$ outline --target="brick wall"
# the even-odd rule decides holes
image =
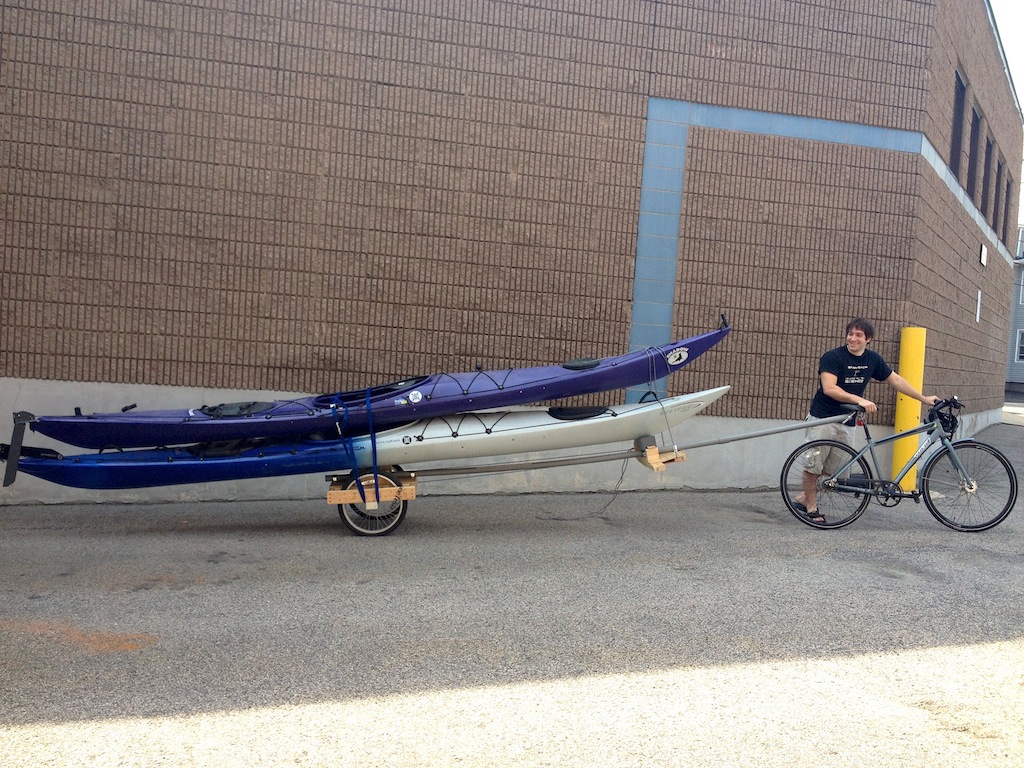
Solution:
[[[964,187],[968,186],[971,123],[973,112],[977,111],[981,119],[980,146],[974,151],[983,152],[986,139],[993,142],[993,153],[989,165],[990,183],[986,196],[984,183],[985,165],[980,161],[974,170],[975,206],[985,209],[985,218],[994,226],[997,235],[1012,252],[1015,245],[1019,201],[1021,157],[1024,140],[1019,102],[1014,100],[1006,80],[1005,65],[992,32],[985,3],[961,3],[954,0],[942,0],[936,3],[928,114],[923,129],[946,162],[951,160],[953,123],[954,73],[959,72],[967,90],[963,121],[959,128],[961,134],[959,180]],[[1006,179],[1012,183],[1009,217],[1002,204],[997,206],[995,187],[998,162],[1003,165],[1003,201]],[[1004,45],[1013,44],[1004,37]]]
[[[677,302],[684,324],[721,306],[741,331],[730,338],[728,355],[710,355],[703,361],[706,374],[689,383],[701,386],[724,380],[735,385],[729,403],[741,412],[775,418],[802,418],[815,388],[817,360],[825,350],[843,343],[845,323],[858,314],[874,320],[877,331],[876,349],[894,362],[901,314],[909,288],[917,165],[911,156],[816,142],[746,135],[725,131],[697,131],[691,140],[680,259],[680,294]]]
[[[980,243],[976,224],[933,175],[922,170],[923,193],[920,208],[913,288],[906,306],[907,323],[929,328],[927,364],[930,384],[945,394],[958,394],[974,410],[1001,405],[1004,396],[1006,339],[1008,335],[1014,280],[1012,265],[990,252],[985,267],[980,262]],[[982,294],[979,320],[978,291]]]
[[[872,0],[853,0],[839,4],[765,0],[755,3],[699,0],[658,5],[652,74],[652,91],[660,96],[704,103],[742,105],[763,111],[810,116],[882,126],[919,129],[928,82],[925,76],[934,11],[932,2],[879,3]]]
[[[310,390],[360,386],[417,371],[517,364],[621,352],[626,343],[644,86],[636,47],[642,6],[588,5],[588,14],[500,3],[452,3],[435,18],[432,4],[405,2],[396,11],[352,2],[182,5],[139,1],[115,6],[98,2],[4,6],[4,85],[11,89],[11,109],[5,113],[5,303],[8,315],[0,339],[0,375],[27,377]]]
[[[28,1],[2,3],[0,146],[3,272],[0,377],[310,391],[357,387],[421,372],[533,364],[622,352],[628,343],[647,96],[923,132],[941,153],[950,141],[952,71],[963,64],[1011,168],[1020,168],[1020,126],[1001,76],[982,1],[904,2],[882,9],[872,0],[836,7],[777,0],[756,5],[716,2],[425,2],[199,2]],[[725,310],[737,330],[725,344],[669,383],[674,392],[730,382],[735,392],[711,412],[785,419],[804,415],[820,351],[840,343],[847,316],[865,313],[879,325],[878,350],[895,362],[901,325],[929,326],[928,384],[952,379],[991,408],[996,401],[1007,335],[1003,263],[958,282],[981,231],[916,155],[702,128],[690,132],[680,244],[675,334],[711,329]],[[931,298],[937,280],[959,313],[946,313]],[[986,295],[983,323],[973,322],[977,287]],[[975,370],[960,365],[969,349]]]

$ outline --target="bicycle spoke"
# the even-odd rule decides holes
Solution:
[[[1002,454],[990,446],[972,441],[963,441],[953,445],[957,457],[968,474],[965,479],[958,470],[948,448],[941,449],[927,464],[922,472],[921,489],[925,503],[932,515],[943,524],[958,531],[981,531],[995,526],[1008,516],[1014,505],[1017,495],[1017,478],[1010,464]]]
[[[856,453],[846,445],[834,441],[820,440],[808,443],[795,450],[784,463],[780,480],[780,487],[786,507],[802,522],[815,528],[837,528],[850,524],[862,514],[870,502],[871,493],[838,489],[839,477],[834,478],[829,474],[818,477],[816,488],[817,509],[825,522],[818,521],[803,512],[800,506],[804,498],[804,474],[806,465],[813,466],[816,458],[820,461],[822,454],[829,457],[825,469],[830,472],[835,472],[855,458]],[[855,475],[862,475],[866,484],[871,475],[864,458],[859,458],[851,471]],[[844,474],[849,479],[850,471]]]

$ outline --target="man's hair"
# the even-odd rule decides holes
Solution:
[[[862,331],[868,340],[872,340],[874,337],[874,327],[872,323],[866,319],[861,317],[856,317],[849,322],[846,328],[847,335],[852,329],[857,329]]]

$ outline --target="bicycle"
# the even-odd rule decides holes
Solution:
[[[835,529],[851,524],[862,514],[873,498],[885,507],[893,507],[906,497],[924,503],[935,519],[954,530],[970,532],[987,530],[999,524],[1010,514],[1017,497],[1017,477],[1008,459],[993,446],[971,439],[952,440],[960,420],[955,416],[965,405],[955,396],[931,406],[924,422],[917,427],[878,439],[872,438],[861,406],[845,405],[856,425],[863,427],[867,444],[859,451],[834,440],[815,440],[800,446],[786,460],[781,471],[780,486],[785,505],[802,522],[818,529]],[[927,437],[893,480],[887,480],[879,465],[876,448],[902,438],[926,433]],[[828,448],[831,452],[825,474],[818,476],[816,486],[819,521],[811,518],[796,497],[803,492],[804,464],[815,457],[808,455]],[[929,450],[938,444],[938,449],[924,461],[921,471],[919,489],[904,491],[899,484]]]

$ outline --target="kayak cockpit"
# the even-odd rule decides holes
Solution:
[[[332,405],[351,404],[358,404],[366,401],[367,397],[371,398],[392,393],[401,392],[419,385],[428,380],[430,376],[419,376],[365,389],[345,391],[317,396],[314,400],[315,405],[320,408],[328,408]]]
[[[213,406],[203,406],[197,410],[205,415],[215,419],[224,418],[235,418],[253,415],[271,410],[279,406],[279,403],[263,401],[249,401],[245,402],[226,403]]]

